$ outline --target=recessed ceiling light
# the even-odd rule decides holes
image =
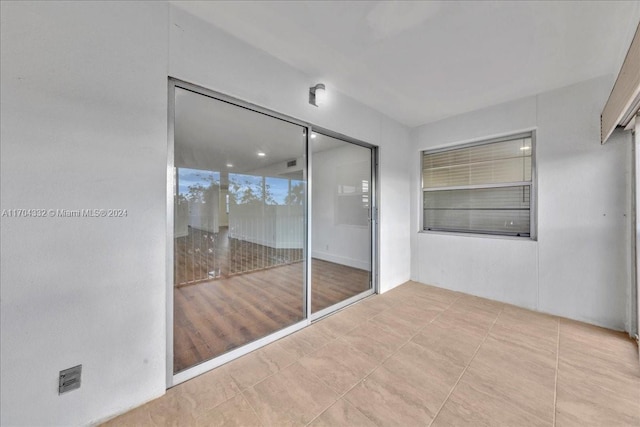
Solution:
[[[525,147],[521,147],[520,150],[528,150],[532,147],[526,146]]]
[[[314,133],[312,133],[311,136],[312,139],[316,138],[317,135]]]
[[[266,155],[266,153],[262,152],[258,152],[257,155],[261,157],[267,156]]]
[[[225,165],[229,168],[232,168],[233,166],[233,164],[229,163],[228,163]]]

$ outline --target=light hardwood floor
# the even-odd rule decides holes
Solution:
[[[263,348],[171,389],[164,396],[108,422],[108,426],[181,425],[223,426],[231,425],[254,426],[391,426],[640,426],[640,370],[636,345],[624,334],[491,301],[420,284],[409,282],[385,294],[369,298]]]
[[[174,372],[178,372],[284,328],[303,319],[303,262],[290,264],[238,275],[224,276],[218,279],[174,288]],[[367,271],[313,258],[312,263],[312,311],[316,312],[365,291],[370,288],[369,275]]]

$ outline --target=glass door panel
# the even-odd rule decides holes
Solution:
[[[173,334],[174,374],[221,355],[305,319],[306,187],[306,128],[302,126],[188,90],[175,87],[174,153],[175,179],[174,204],[174,327]]]
[[[372,223],[370,219],[373,205],[372,164],[372,149],[316,132],[311,135],[310,143],[312,154],[312,207],[311,310],[314,314],[372,289]]]

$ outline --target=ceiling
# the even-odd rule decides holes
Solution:
[[[175,111],[175,166],[215,171],[227,171],[241,173],[264,168],[275,163],[294,159],[304,155],[305,128],[300,126],[180,88],[176,88]]]
[[[301,126],[206,96],[176,87],[175,102],[175,131],[174,135],[175,147],[175,167],[213,171],[222,171],[232,173],[266,173],[270,176],[291,175],[292,171],[297,178],[302,170],[300,163],[294,168],[287,168],[286,161],[302,159],[305,154],[306,129]],[[312,133],[310,148],[314,153],[342,147],[347,143],[321,134]],[[265,155],[260,157],[259,152]]]
[[[321,81],[327,85],[327,90],[335,89],[411,127],[500,103],[532,95],[607,74],[617,74],[640,18],[640,1],[543,1],[539,2],[439,1],[430,2],[332,1],[295,1],[192,2],[178,1],[175,5],[203,19],[309,75],[312,82]]]

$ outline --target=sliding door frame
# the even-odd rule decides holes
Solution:
[[[168,77],[168,137],[167,158],[166,239],[166,308],[167,312],[165,329],[167,338],[166,355],[166,388],[172,387],[262,347],[311,324],[311,322],[340,309],[378,291],[378,203],[379,197],[378,174],[378,148],[371,144],[342,135],[297,119],[234,97],[174,78]],[[175,101],[176,87],[261,114],[300,126],[305,129],[305,155],[306,209],[304,217],[305,242],[304,255],[304,272],[303,311],[304,319],[280,330],[209,360],[200,363],[177,373],[173,371],[174,361],[174,221],[174,200],[176,188],[174,156],[175,152]],[[371,239],[371,289],[314,314],[311,310],[311,261],[312,235],[311,231],[312,185],[311,175],[312,161],[312,151],[310,147],[310,136],[313,131],[371,149],[372,157],[372,176]]]
[[[631,243],[630,247],[631,251],[631,267],[630,271],[631,279],[631,290],[630,294],[631,298],[629,306],[630,315],[629,318],[629,328],[628,333],[631,338],[636,338],[638,334],[638,325],[639,321],[638,312],[638,274],[640,271],[640,260],[638,251],[640,248],[638,244],[640,236],[640,225],[638,221],[640,217],[638,214],[639,190],[638,182],[639,178],[638,173],[640,159],[638,151],[638,142],[634,131],[632,132],[631,151],[632,155],[631,166],[631,217],[630,225]]]
[[[312,126],[310,131],[316,133],[323,135],[371,150],[371,156],[370,164],[371,170],[371,196],[369,216],[370,258],[370,289],[369,289],[333,305],[325,308],[314,313],[311,309],[311,300],[314,294],[310,293],[311,298],[307,299],[308,311],[312,323],[320,319],[352,304],[368,296],[378,293],[378,249],[377,240],[379,223],[378,218],[378,202],[379,198],[378,189],[378,147],[363,141],[320,127]],[[308,175],[312,177],[313,159],[313,154],[309,147],[311,144],[308,138]],[[314,184],[309,179],[308,190],[308,211],[311,217],[312,207],[311,186]],[[312,259],[310,251],[308,274],[308,282],[312,284],[309,288],[310,292],[313,285],[311,278],[311,271]],[[310,237],[312,233],[311,227],[312,223],[309,221],[308,233]],[[309,239],[309,248],[311,252],[312,243]]]

